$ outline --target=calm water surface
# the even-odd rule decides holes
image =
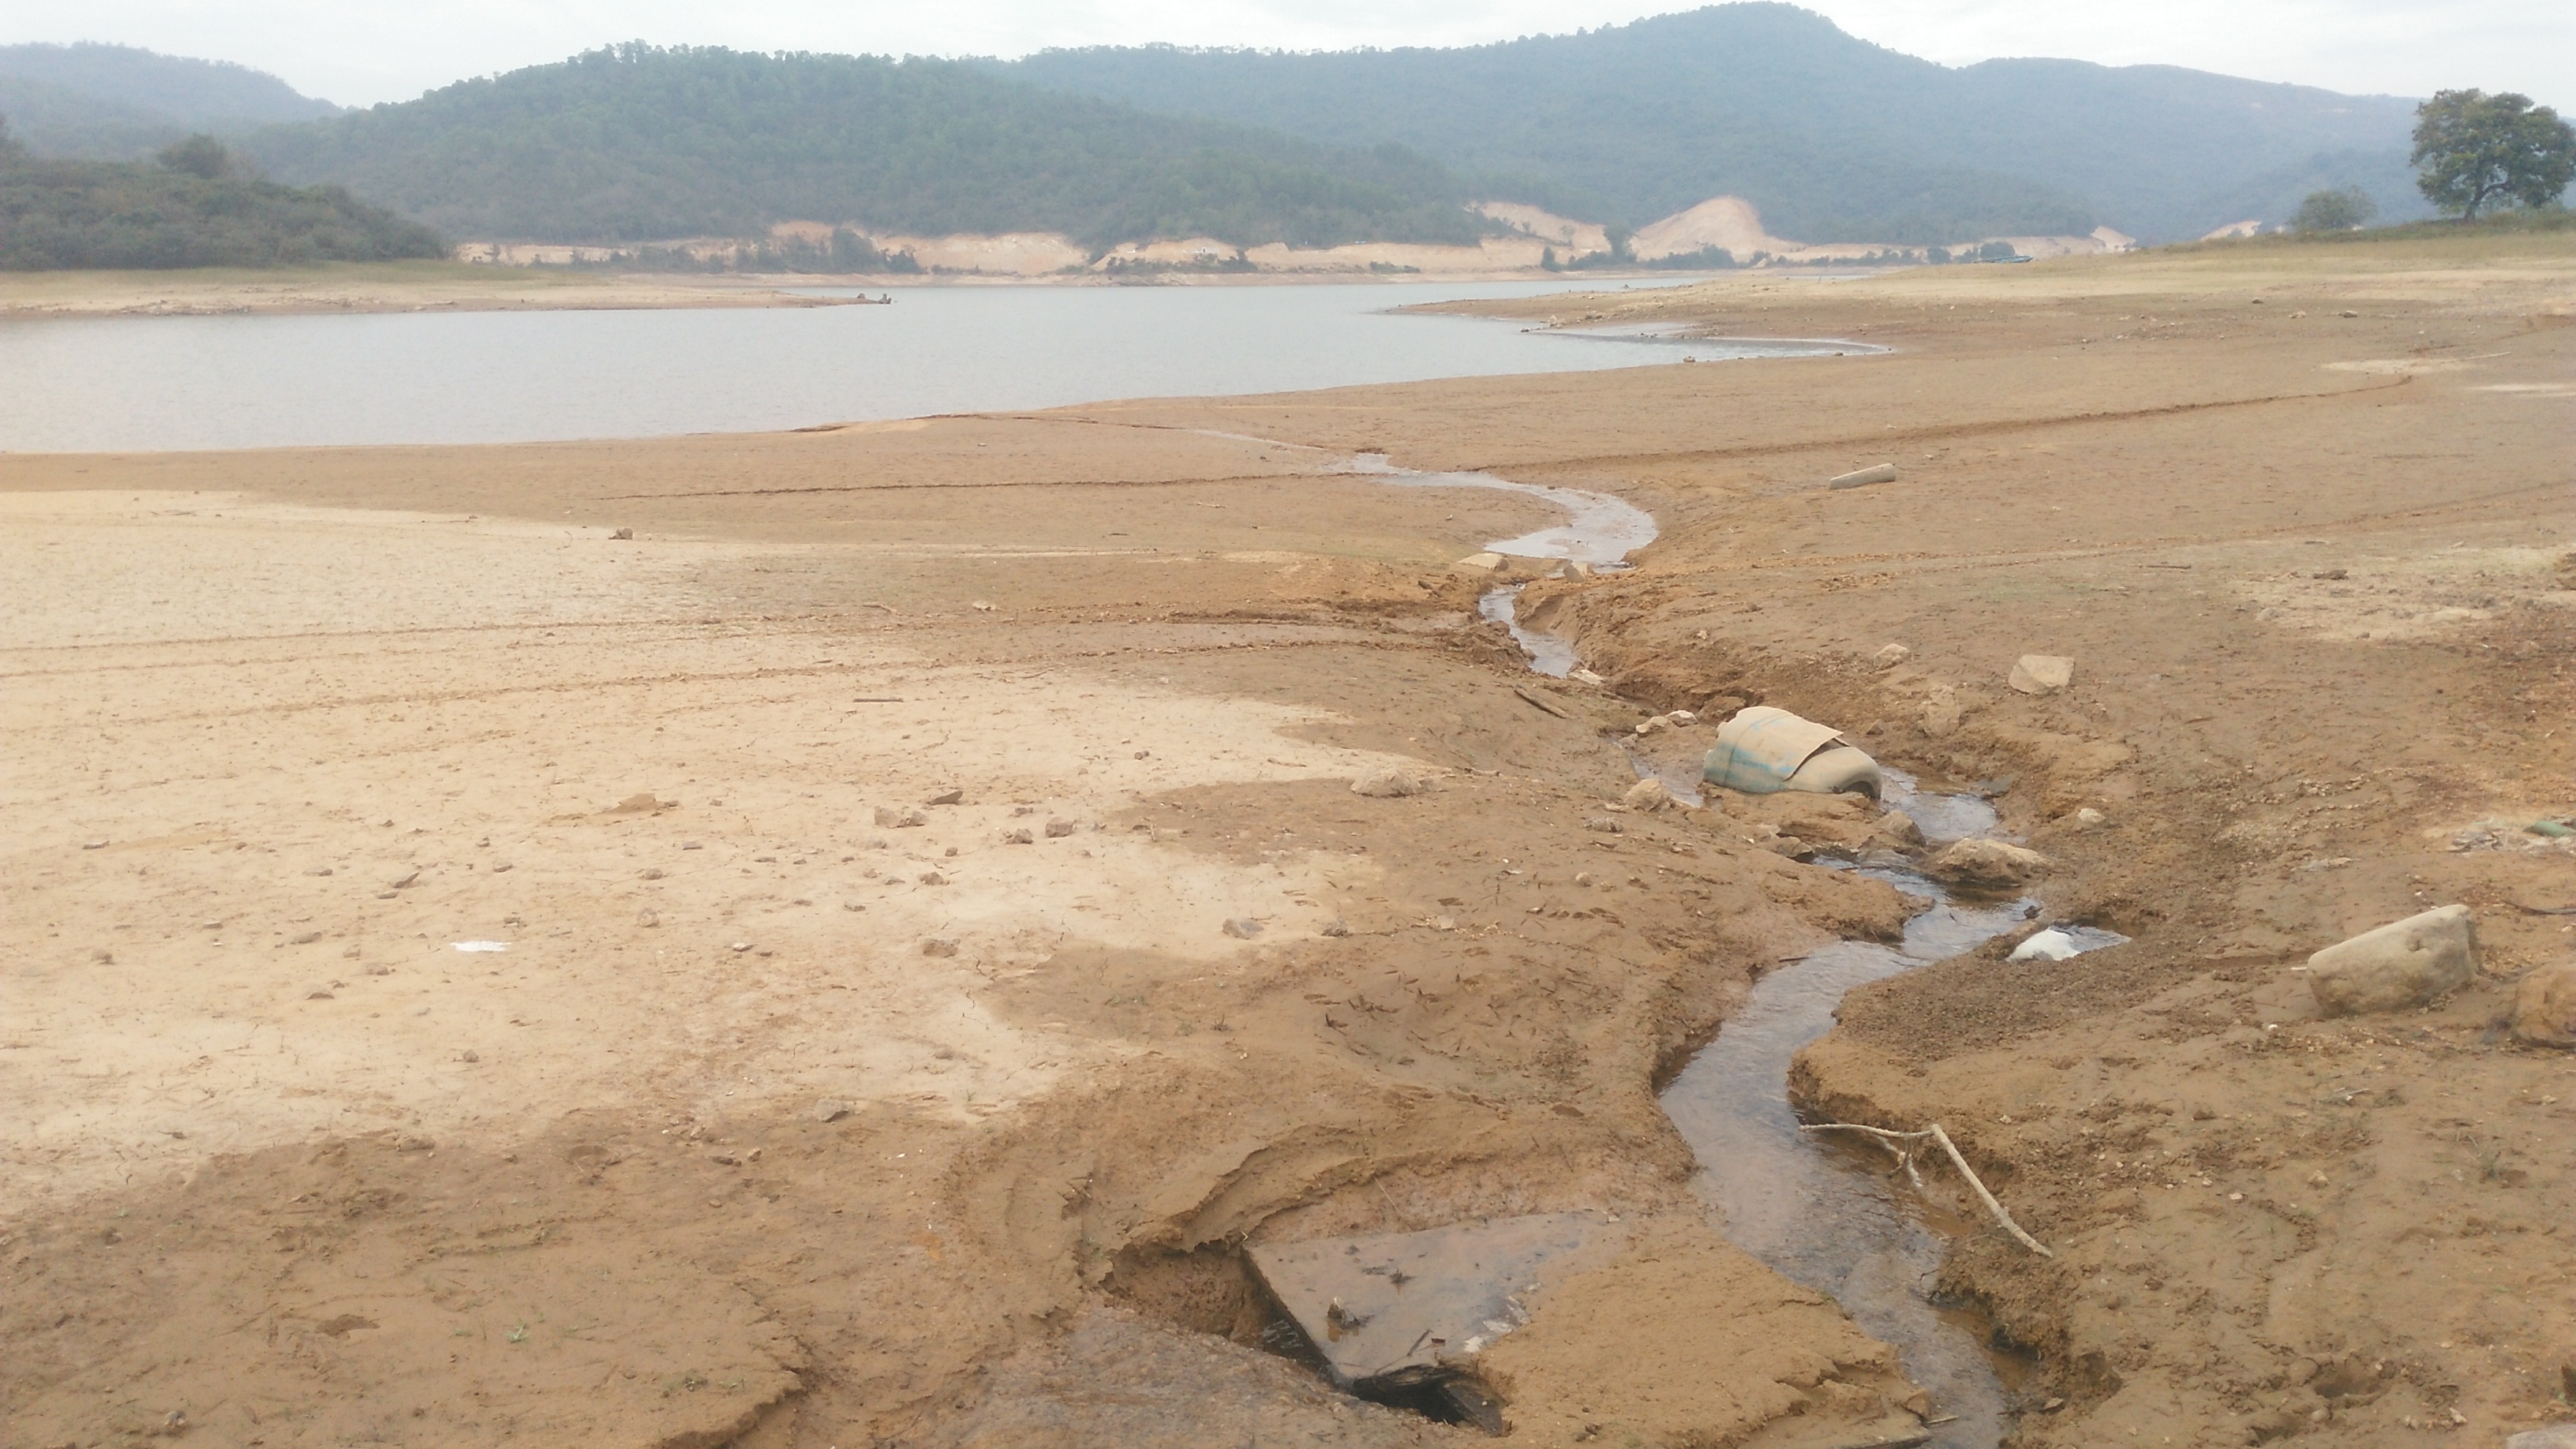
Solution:
[[[1116,398],[1254,393],[1459,376],[1602,369],[1715,358],[1833,353],[1832,345],[1569,338],[1490,319],[1388,314],[1394,306],[1442,299],[1526,296],[1584,287],[1568,283],[1152,287],[934,287],[896,290],[896,305],[813,309],[513,312],[0,321],[0,451],[158,450],[344,444],[503,442],[779,429],[829,422],[1052,406]]]

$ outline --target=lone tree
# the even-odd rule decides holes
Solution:
[[[2550,107],[2534,105],[2526,95],[2468,90],[2442,90],[2418,108],[2411,162],[2419,169],[2419,190],[2441,210],[2473,221],[2482,205],[2502,199],[2536,209],[2553,203],[2576,177],[2576,131]]]
[[[2300,232],[2347,231],[2365,226],[2377,216],[2377,204],[2367,193],[2355,185],[2309,193],[2289,223],[2292,229]]]

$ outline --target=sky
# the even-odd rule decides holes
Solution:
[[[0,0],[0,42],[99,40],[245,64],[280,75],[301,91],[351,106],[406,99],[453,80],[547,62],[612,41],[893,54],[1014,56],[1045,47],[1159,42],[1311,49],[1471,44],[1622,22],[1691,6],[1612,0],[947,0],[934,6],[914,0],[498,0]],[[2161,0],[2113,5],[2096,0],[1811,0],[1849,33],[1896,50],[1953,65],[2001,56],[2053,56],[2113,64],[2162,63],[2351,92],[2422,96],[2442,87],[2516,91],[2576,112],[2576,0]]]

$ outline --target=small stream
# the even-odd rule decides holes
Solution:
[[[2019,1364],[1988,1349],[1985,1329],[1973,1314],[1936,1305],[1931,1291],[1950,1236],[1982,1225],[1955,1220],[1892,1173],[1892,1159],[1868,1144],[1820,1141],[1800,1131],[1785,1088],[1793,1054],[1828,1031],[1847,991],[1968,950],[2035,917],[2037,902],[1963,903],[1898,857],[1823,864],[1879,878],[1936,904],[1907,922],[1901,945],[1838,941],[1771,972],[1664,1091],[1660,1102],[1702,1165],[1695,1183],[1724,1235],[1784,1276],[1831,1295],[1865,1331],[1899,1348],[1906,1373],[1934,1399],[1929,1441],[1946,1449],[1992,1449],[2007,1429],[2007,1381]],[[1399,469],[1371,454],[1348,467],[1405,486],[1484,487],[1544,496],[1572,514],[1564,525],[1486,546],[1506,555],[1561,558],[1608,570],[1657,535],[1653,517],[1610,495],[1516,483],[1479,473],[1425,473]],[[1886,804],[1909,815],[1932,844],[1995,832],[1997,812],[1983,795],[1924,793],[1904,772],[1889,770]],[[1563,678],[1581,666],[1573,642],[1518,622],[1518,584],[1494,587],[1480,598],[1479,615],[1507,627],[1537,673]],[[1630,750],[1638,775],[1662,777],[1678,797],[1697,804],[1700,782]],[[2121,937],[2073,927],[2083,950],[2116,943]]]

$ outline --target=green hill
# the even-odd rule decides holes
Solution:
[[[197,131],[231,136],[267,125],[318,118],[339,112],[331,103],[301,95],[277,77],[234,64],[161,55],[133,47],[86,43],[70,45],[26,44],[0,46],[0,113],[10,117],[14,131],[33,154],[47,158],[138,159]]]
[[[1334,147],[1217,121],[1155,115],[1115,101],[1055,94],[955,62],[626,45],[433,92],[415,101],[256,134],[247,147],[280,180],[343,182],[356,194],[463,237],[537,241],[650,241],[700,235],[752,235],[781,220],[853,221],[905,233],[1060,231],[1098,247],[1137,237],[1207,235],[1238,243],[1326,244],[1350,240],[1472,241],[1480,232],[1458,180],[1400,146]]]
[[[1786,4],[1729,4],[1589,32],[1468,48],[1299,53],[1145,47],[1051,51],[992,68],[1059,91],[1122,100],[1159,112],[1208,116],[1350,147],[1395,138],[1501,193],[1633,227],[1722,193],[1747,196],[1777,234],[1814,239],[1946,242],[1988,234],[2082,231],[2101,221],[2152,240],[2193,235],[2244,216],[2248,198],[2296,197],[2316,185],[2362,181],[2392,219],[2422,212],[2403,176],[2412,104],[2154,66],[2117,68],[2060,60],[2001,60],[1951,69],[1848,37],[1823,17]]]
[[[444,256],[446,245],[430,230],[359,202],[337,186],[297,188],[236,174],[221,146],[205,136],[179,144],[154,163],[45,159],[28,156],[0,123],[0,270],[179,268],[209,266],[255,267]]]

